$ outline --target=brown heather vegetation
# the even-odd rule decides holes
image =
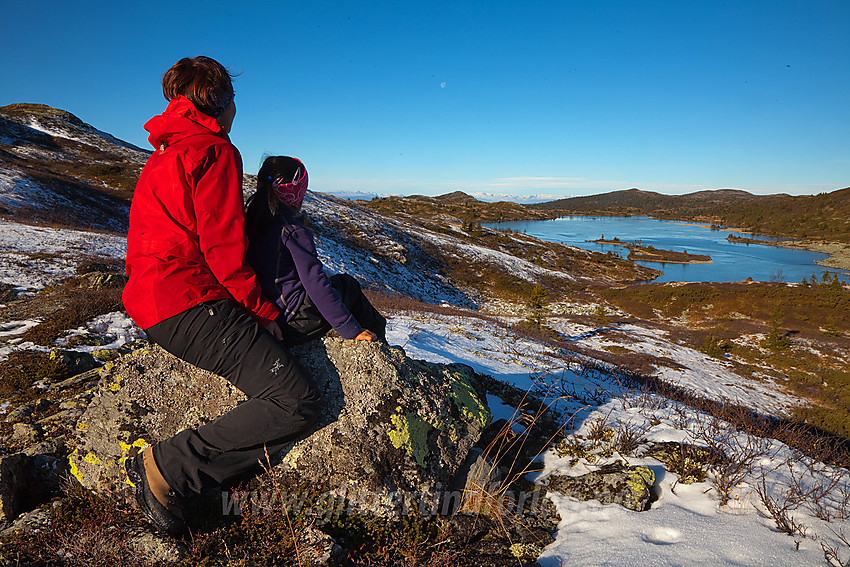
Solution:
[[[551,212],[532,209],[524,205],[505,201],[493,203],[483,202],[458,191],[444,195],[435,197],[420,196],[375,198],[370,201],[359,201],[358,204],[385,214],[406,215],[419,219],[443,215],[451,216],[466,222],[497,222],[515,220],[545,220],[554,218],[558,215]]]
[[[20,335],[23,341],[29,341],[42,346],[52,346],[57,338],[62,336],[69,330],[77,328],[100,315],[123,309],[121,302],[123,275],[116,273],[120,268],[112,260],[100,261],[93,260],[82,264],[78,269],[79,275],[50,286],[33,296],[23,296],[5,303],[0,309],[0,320],[14,320],[39,318],[43,321]],[[40,380],[60,380],[70,375],[69,370],[61,359],[53,358],[46,353],[30,350],[12,351],[6,360],[0,361],[0,395],[15,395],[20,402],[38,395],[38,391],[31,388],[33,383]],[[106,280],[106,284],[91,285],[105,272],[112,272],[112,278]]]
[[[320,513],[329,507],[321,487],[304,482],[292,486],[282,485],[265,474],[251,483],[251,489],[281,491],[298,496],[298,510],[275,499],[270,505],[243,506],[241,515],[222,515],[220,496],[210,494],[193,502],[195,522],[190,522],[193,533],[184,540],[184,557],[176,565],[190,567],[265,565],[301,567],[316,564],[317,550],[307,534],[328,534],[341,546],[340,553],[328,564],[343,566],[367,565],[377,567],[396,567],[400,565],[417,565],[425,567],[477,567],[481,565],[512,567],[518,563],[508,550],[510,543],[498,522],[482,515],[421,516],[415,512],[396,520],[387,520],[352,512]],[[48,529],[8,536],[0,540],[7,557],[17,561],[16,565],[66,565],[70,567],[131,567],[160,565],[141,554],[133,538],[150,530],[139,514],[130,507],[86,490],[70,478],[63,489],[63,497],[46,507],[52,520]]]
[[[43,202],[71,203],[75,206],[57,207],[43,206],[13,207],[15,216],[22,218],[78,227],[115,228],[122,223],[126,226],[126,215],[130,198],[147,153],[139,149],[129,150],[112,139],[97,140],[98,134],[72,113],[38,104],[13,104],[0,107],[0,152],[0,167],[28,178],[44,190]],[[71,137],[53,136],[29,126],[28,121],[32,119],[61,131],[68,131]],[[0,206],[0,214],[14,212]]]
[[[769,375],[778,382],[813,401],[812,405],[795,410],[796,421],[850,440],[850,367],[847,362],[850,351],[850,338],[845,330],[850,328],[850,291],[834,277],[825,282],[791,285],[779,283],[681,284],[651,284],[614,289],[597,290],[598,295],[606,301],[637,317],[666,326],[675,340],[713,356],[726,358],[733,364],[737,373],[743,376]],[[756,334],[764,337],[761,341],[736,339]],[[672,319],[680,322],[671,325]]]
[[[87,289],[79,285],[79,281],[64,281],[54,294],[51,294],[53,305],[46,308],[55,310],[47,314],[44,321],[23,334],[22,339],[40,345],[49,346],[67,331],[81,326],[99,315],[122,309],[121,298],[122,288],[94,289]]]

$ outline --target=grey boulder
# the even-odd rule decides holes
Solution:
[[[448,487],[491,418],[484,395],[471,370],[463,365],[436,365],[408,358],[401,349],[382,344],[327,338],[292,349],[292,354],[310,374],[323,396],[322,416],[312,433],[271,458],[277,464],[273,472],[282,476],[294,473],[349,499],[358,508],[383,515],[395,515],[419,501],[433,499],[443,488]],[[144,448],[189,427],[197,427],[234,407],[246,398],[224,379],[182,361],[153,344],[110,362],[102,370],[99,384],[89,406],[76,424],[76,447],[69,457],[71,473],[87,488],[124,499],[132,496],[132,489],[125,476],[123,462]]]

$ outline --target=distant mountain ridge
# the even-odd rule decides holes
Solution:
[[[528,206],[533,209],[565,215],[570,214],[593,214],[617,216],[644,215],[662,219],[692,221],[738,228],[764,234],[803,239],[815,239],[850,242],[850,188],[817,195],[793,196],[785,194],[755,195],[740,190],[726,189],[703,191],[682,195],[667,195],[634,189],[591,196],[564,199]]]
[[[668,195],[633,188],[630,189],[589,196],[574,197],[530,205],[533,208],[544,210],[566,210],[578,212],[583,211],[615,210],[625,214],[632,214],[683,208],[700,210],[710,205],[732,204],[757,200],[762,197],[744,191],[730,189],[706,190],[683,195]]]

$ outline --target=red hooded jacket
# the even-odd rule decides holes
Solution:
[[[244,232],[241,156],[217,121],[198,111],[187,98],[179,96],[170,102],[164,113],[149,120],[145,125],[151,145],[156,149],[147,162],[137,183],[131,207],[127,247],[126,270],[129,280],[123,292],[123,302],[128,314],[141,328],[146,329],[201,302],[231,298],[240,303],[264,325],[275,319],[280,311],[270,302],[263,298],[253,270],[245,261],[247,242]]]

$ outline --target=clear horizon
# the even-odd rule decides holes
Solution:
[[[235,73],[237,113],[231,138],[242,153],[246,172],[255,173],[264,154],[293,154],[306,162],[314,191],[438,195],[458,190],[466,193],[565,198],[634,188],[668,194],[730,188],[761,194],[817,194],[850,187],[850,41],[844,29],[850,20],[850,3],[837,1],[775,3],[757,0],[727,7],[718,2],[686,3],[670,1],[393,3],[314,2],[308,5],[207,3],[6,3],[0,43],[7,56],[0,105],[22,102],[41,103],[69,111],[96,128],[148,149],[143,123],[166,108],[159,82],[164,71],[180,57],[204,54],[216,58]]]

